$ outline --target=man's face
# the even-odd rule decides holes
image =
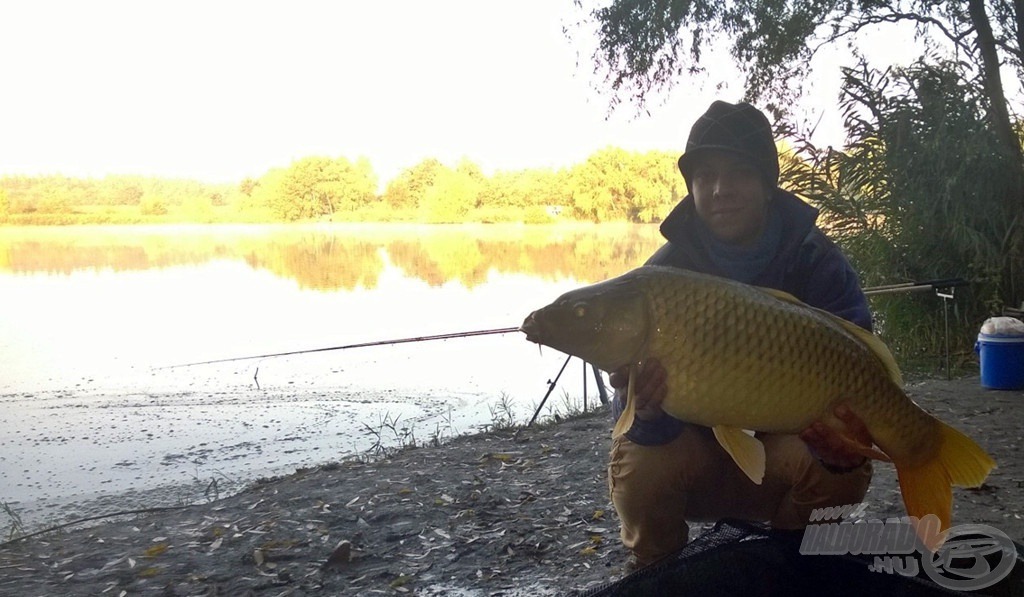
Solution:
[[[769,190],[759,171],[745,158],[729,152],[709,151],[692,165],[690,180],[690,191],[694,198],[698,215],[715,236],[723,242],[738,245],[750,245],[756,241],[764,227]]]

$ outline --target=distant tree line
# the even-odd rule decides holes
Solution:
[[[540,223],[567,220],[595,222],[622,221],[645,223],[658,221],[685,193],[684,183],[675,166],[676,154],[665,151],[633,152],[611,147],[593,153],[582,163],[558,170],[530,169],[497,172],[489,176],[468,158],[452,166],[428,158],[403,171],[379,193],[377,176],[368,160],[313,156],[299,159],[286,168],[274,169],[257,179],[245,179],[236,185],[113,175],[102,179],[80,179],[61,176],[12,176],[0,179],[0,222],[19,224],[60,224],[97,223],[358,221],[375,222],[412,221],[428,223],[501,222]]]

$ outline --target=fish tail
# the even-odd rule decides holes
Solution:
[[[629,366],[629,378],[627,386],[627,390],[626,405],[613,430],[612,438],[617,438],[623,435],[632,427],[635,417],[635,381],[637,369],[635,365]]]
[[[978,487],[983,483],[991,469],[995,467],[995,462],[985,451],[966,435],[946,424],[936,420],[939,424],[940,440],[938,450],[932,458],[922,464],[911,467],[895,465],[904,502],[910,516],[921,522],[931,515],[937,518],[939,523],[938,530],[927,524],[917,525],[918,534],[925,546],[934,551],[941,545],[951,524],[952,498],[951,486]]]

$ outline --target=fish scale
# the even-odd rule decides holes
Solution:
[[[711,427],[723,448],[756,484],[764,475],[764,447],[742,430],[797,434],[816,421],[835,428],[851,450],[895,464],[907,512],[918,519],[934,514],[943,530],[949,528],[952,504],[951,485],[979,486],[996,464],[974,441],[924,411],[904,393],[898,368],[889,350],[872,334],[827,312],[810,307],[785,293],[675,268],[646,265],[612,279],[567,292],[547,306],[530,314],[521,327],[528,339],[581,358],[607,371],[641,368],[646,360],[656,358],[666,370],[668,392],[661,406],[666,413],[681,420]],[[844,435],[845,425],[831,413],[838,404],[844,404],[863,421],[877,447],[863,445]],[[630,428],[636,408],[631,389],[615,432],[619,435]],[[930,548],[942,541],[934,534],[921,537]]]
[[[814,320],[797,313],[719,289],[704,308],[692,308],[700,304],[699,287],[674,277],[646,276],[641,283],[650,285],[648,296],[670,296],[671,300],[652,300],[652,315],[657,329],[672,330],[672,334],[654,333],[647,356],[657,356],[669,372],[669,386],[689,399],[669,402],[670,414],[682,419],[709,425],[713,422],[741,425],[755,419],[763,431],[793,431],[802,429],[839,397],[839,387],[851,387],[834,365],[844,360],[837,352],[850,345],[829,341],[829,334],[843,334],[842,330],[815,325]],[[807,404],[804,415],[798,419],[776,407],[784,400],[799,400]],[[729,396],[745,396],[741,410]],[[675,314],[683,314],[678,325],[666,323]],[[708,375],[686,375],[682,372],[708,370]],[[795,338],[795,342],[781,343],[776,340],[781,336]],[[774,371],[785,368],[788,375],[773,375]],[[758,330],[771,330],[769,335]]]

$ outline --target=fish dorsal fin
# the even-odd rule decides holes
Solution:
[[[761,485],[764,477],[766,462],[765,449],[761,441],[745,432],[741,428],[723,426],[719,425],[712,428],[715,436],[719,443],[732,458],[743,472],[756,484]]]
[[[808,306],[791,294],[784,291],[766,287],[758,287],[758,289],[767,293],[782,301],[805,306]]]
[[[850,333],[865,343],[882,363],[891,379],[899,388],[903,388],[903,379],[898,365],[893,355],[884,342],[872,333],[851,322],[830,314],[828,314],[838,323],[844,327]]]
[[[898,387],[903,388],[903,381],[901,373],[894,357],[886,345],[874,334],[855,324],[824,310],[813,307],[804,303],[792,295],[783,291],[764,287],[760,287],[761,290],[782,301],[802,306],[818,312],[829,318],[866,345],[876,356],[880,360],[891,379]]]
[[[628,431],[632,427],[635,417],[635,380],[638,368],[635,363],[629,366],[629,377],[627,387],[626,405],[617,422],[613,430],[613,438],[618,438]]]

